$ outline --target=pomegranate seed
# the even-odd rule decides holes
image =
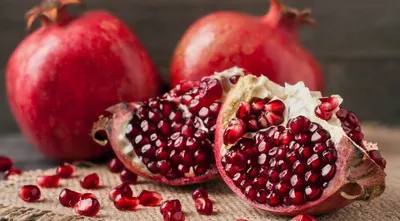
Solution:
[[[136,210],[139,204],[139,199],[135,197],[125,197],[120,194],[116,196],[114,202],[114,206],[119,210]]]
[[[39,188],[37,186],[33,185],[26,185],[19,188],[18,193],[19,198],[26,202],[34,202],[39,200],[41,196],[41,192]]]
[[[67,163],[63,163],[65,164],[58,166],[56,170],[56,174],[61,178],[68,178],[72,177],[73,174],[75,170],[75,167]]]
[[[317,155],[319,154],[313,154],[307,161],[307,163],[308,167],[315,171],[317,171],[321,169],[323,162],[323,160]]]
[[[383,159],[379,151],[380,150],[371,150],[373,151],[369,151],[368,153],[372,160],[373,160],[383,169],[385,169],[386,165],[386,162],[384,158]]]
[[[240,78],[242,76],[238,75],[233,75],[235,76],[230,77],[230,79],[229,79],[232,84],[236,84]]]
[[[251,104],[251,108],[252,112],[256,113],[260,113],[263,109],[264,111],[264,106],[267,102],[264,100],[259,98],[255,98],[253,102]]]
[[[90,174],[80,180],[80,184],[82,188],[87,189],[94,189],[99,187],[100,185],[100,180],[99,176],[95,173],[91,173],[93,174]]]
[[[305,181],[309,184],[318,184],[320,180],[320,179],[319,175],[315,172],[311,171],[307,171],[305,174]]]
[[[121,195],[123,197],[128,197],[128,198],[133,196],[133,192],[128,183],[123,183],[119,185],[111,190],[109,194],[109,199],[112,201],[114,201],[117,195]]]
[[[151,191],[143,190],[139,195],[138,197],[140,205],[147,206],[152,206],[150,207],[156,206],[162,201],[162,197],[160,193],[153,191]]]
[[[290,185],[284,182],[279,182],[275,187],[276,192],[282,196],[284,196],[289,193],[291,187],[290,186]]]
[[[13,166],[13,161],[9,158],[5,156],[0,156],[0,172],[4,172],[11,169]]]
[[[330,104],[332,108],[332,110],[336,109],[339,105],[339,100],[335,97],[322,97],[324,98],[320,98],[320,100],[322,103],[326,103],[325,102]]]
[[[330,134],[324,129],[319,129],[314,133],[312,134],[311,138],[311,142],[316,143],[323,143],[327,141],[330,137]]]
[[[211,215],[213,211],[213,204],[211,200],[207,198],[197,198],[195,201],[195,207],[198,213],[204,215]]]
[[[202,188],[198,188],[194,190],[192,194],[192,199],[195,200],[198,198],[208,198],[208,194],[206,190]]]
[[[5,171],[4,176],[4,180],[8,180],[10,176],[19,175],[23,174],[21,173],[23,172],[19,169],[13,168],[12,169]]]
[[[336,166],[334,165],[330,165],[328,164],[322,168],[321,172],[321,176],[322,180],[327,181],[331,180],[334,176],[336,171]]]
[[[75,206],[75,212],[80,215],[91,217],[96,216],[100,209],[100,204],[96,198],[89,198],[78,201],[78,202]]]
[[[93,198],[97,199],[97,197],[92,193],[85,193],[81,195],[80,200],[88,199],[89,198]]]
[[[160,209],[161,214],[164,214],[166,212],[177,212],[182,210],[182,208],[181,204],[179,200],[175,199],[176,200],[170,200],[166,201],[161,204]]]
[[[209,106],[215,100],[219,99],[222,95],[223,91],[221,83],[216,79],[214,78],[207,78],[209,77],[202,79],[199,86],[200,87],[199,94],[201,102],[204,106]]]
[[[168,211],[163,214],[163,220],[166,221],[185,221],[185,216],[183,212],[182,211],[178,211],[172,212],[173,211]]]
[[[348,122],[352,125],[354,126],[358,126],[360,123],[358,119],[354,113],[353,112],[349,112],[348,116],[347,117]]]
[[[118,158],[113,158],[108,162],[108,166],[109,170],[113,173],[120,173],[125,167],[122,163]]]
[[[224,143],[226,144],[230,144],[234,143],[245,134],[245,126],[243,121],[239,119],[235,118],[231,119],[224,133]]]
[[[246,102],[242,102],[239,106],[237,111],[236,113],[236,117],[240,119],[245,119],[249,116],[251,107],[250,108],[250,104]]]
[[[59,202],[65,207],[74,207],[79,200],[82,195],[83,194],[65,188],[65,189],[62,190],[59,195]]]
[[[318,199],[322,193],[322,190],[320,188],[311,186],[307,186],[305,189],[305,194],[307,199],[311,201],[314,200]]]
[[[295,205],[300,205],[305,203],[305,201],[304,192],[303,194],[300,190],[292,189],[291,191],[290,189],[289,196],[290,202]]]
[[[288,122],[288,126],[292,133],[296,134],[296,135],[301,133],[307,131],[310,125],[310,120],[307,118],[301,115],[297,117],[292,119]]]
[[[126,168],[122,170],[120,174],[120,178],[123,183],[134,184],[138,183],[137,182],[138,176],[134,173],[130,171]]]
[[[291,219],[290,221],[316,221],[316,220],[313,216],[306,214],[302,214],[298,215]]]
[[[272,125],[278,125],[283,123],[284,121],[283,115],[282,117],[281,115],[270,112],[269,111],[266,115],[266,118],[268,122]]]
[[[274,192],[269,192],[271,193],[267,195],[267,204],[269,204],[271,206],[276,206],[280,204],[281,202],[281,198]]]
[[[60,177],[57,175],[44,175],[42,176],[38,176],[36,179],[37,184],[41,187],[46,188],[54,188],[58,186],[59,184]]]
[[[328,103],[322,103],[315,108],[314,112],[316,115],[318,117],[322,119],[327,121],[331,119],[333,115],[333,111],[332,106]]]
[[[283,113],[285,109],[285,104],[280,100],[275,100],[271,101],[265,105],[265,109],[279,115],[283,114]]]

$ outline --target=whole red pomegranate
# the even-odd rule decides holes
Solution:
[[[323,78],[319,64],[312,55],[303,48],[298,38],[297,29],[299,25],[315,22],[308,17],[310,10],[299,11],[287,8],[275,0],[270,0],[271,4],[269,12],[264,16],[259,17],[230,11],[220,11],[212,13],[200,19],[189,27],[178,44],[170,68],[170,80],[174,86],[182,80],[199,80],[204,76],[236,66],[243,68],[257,76],[264,75],[278,84],[303,82],[312,90],[322,91],[324,86]]]
[[[379,196],[384,192],[386,175],[384,171],[386,163],[379,153],[377,145],[364,141],[360,123],[355,114],[340,106],[343,100],[339,95],[323,98],[319,92],[310,91],[302,81],[294,85],[287,84],[283,87],[262,76],[245,75],[238,80],[237,84],[229,93],[221,108],[216,125],[214,151],[216,158],[216,164],[221,176],[230,188],[243,200],[253,206],[276,214],[289,215],[305,214],[316,215],[331,212],[357,200],[370,200]]]
[[[120,20],[106,11],[91,11],[76,17],[70,16],[66,9],[66,4],[80,4],[80,0],[44,0],[40,6],[34,8],[27,13],[28,29],[37,17],[42,21],[42,27],[32,33],[23,40],[10,57],[7,68],[6,79],[7,92],[11,109],[22,131],[31,142],[43,153],[52,159],[61,160],[84,160],[102,157],[111,149],[99,148],[90,136],[90,130],[93,123],[106,107],[119,102],[141,100],[156,95],[159,89],[160,81],[158,74],[149,56],[135,34]]]
[[[108,109],[109,115],[100,117],[99,121],[93,126],[93,138],[99,143],[103,145],[110,143],[116,155],[129,170],[145,178],[158,182],[170,185],[183,185],[203,182],[219,177],[215,164],[213,149],[215,123],[220,109],[221,103],[225,100],[226,94],[234,85],[239,77],[244,75],[243,71],[237,67],[205,78],[200,81],[183,81],[169,92],[161,96],[149,99],[143,102],[123,103],[114,106]],[[106,131],[108,139],[104,139],[97,134],[104,134]]]

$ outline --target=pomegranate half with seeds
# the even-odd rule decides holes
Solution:
[[[385,188],[385,161],[380,155],[377,146],[363,140],[360,123],[354,114],[340,106],[343,100],[340,96],[322,97],[321,93],[311,91],[301,82],[294,85],[287,84],[283,87],[276,84],[264,76],[258,77],[248,75],[240,78],[235,87],[229,93],[225,102],[222,106],[217,122],[215,145],[216,164],[221,175],[230,188],[243,200],[253,206],[276,214],[289,215],[295,215],[305,213],[314,215],[327,213],[343,207],[356,200],[370,200],[382,194]]]
[[[215,124],[221,105],[230,89],[234,86],[240,76],[244,75],[243,69],[233,68],[198,81],[183,81],[169,92],[161,96],[150,99],[144,102],[124,103],[108,108],[109,115],[100,117],[99,121],[95,123],[92,134],[95,140],[102,145],[110,143],[118,157],[128,169],[142,177],[170,185],[183,185],[204,182],[218,177],[213,150]],[[106,132],[108,139],[103,139]]]

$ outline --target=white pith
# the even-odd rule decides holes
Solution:
[[[122,148],[122,152],[123,152],[125,156],[130,156],[133,164],[139,169],[143,171],[147,171],[148,170],[145,164],[142,163],[141,157],[137,156],[137,155],[131,142],[127,139],[126,134],[132,130],[132,125],[127,121],[127,123],[122,126],[124,133],[119,135],[118,138]],[[243,69],[236,67],[217,73],[216,71],[214,75],[210,76],[219,80],[222,86],[223,90],[223,94],[220,100],[223,101],[228,93],[234,85],[230,81],[230,77],[237,75],[243,76],[244,74]],[[182,110],[183,117],[188,114],[191,114],[186,105],[178,104],[178,108]],[[188,173],[185,173],[185,177],[195,177],[194,168],[191,166]],[[210,130],[203,125],[203,120],[199,119],[201,125],[199,128],[208,132]]]

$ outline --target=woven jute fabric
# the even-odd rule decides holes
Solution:
[[[27,184],[35,184],[36,175],[49,174],[54,174],[55,169],[31,171],[26,172],[21,176],[15,176],[8,180],[0,183],[0,220],[47,220],[56,221],[63,220],[67,221],[74,220],[121,220],[150,221],[163,220],[158,207],[141,207],[136,211],[123,212],[116,210],[112,203],[108,198],[109,191],[120,183],[119,175],[110,173],[104,165],[95,165],[87,163],[77,164],[77,171],[74,178],[62,180],[58,188],[50,189],[42,189],[42,196],[40,202],[34,203],[26,203],[18,198],[17,191],[20,186]],[[139,179],[138,184],[131,186],[136,195],[143,189],[161,192],[164,200],[177,199],[181,201],[184,212],[188,221],[212,221],[216,220],[225,221],[234,221],[240,218],[252,221],[288,221],[291,217],[276,216],[251,207],[239,199],[235,195],[221,180],[199,185],[180,187],[171,187]],[[369,139],[380,143],[381,149],[388,162],[387,167],[387,187],[383,195],[369,202],[355,202],[348,206],[333,213],[316,218],[320,221],[383,221],[400,220],[400,146],[400,132],[394,129],[369,126],[364,128]],[[81,192],[93,192],[98,198],[102,208],[96,217],[90,218],[76,215],[71,208],[62,207],[58,201],[58,196],[62,188],[67,188]],[[198,215],[194,207],[194,202],[191,197],[191,192],[197,187],[202,187],[208,190],[210,197],[214,203],[214,214],[207,216]],[[82,189],[79,184],[79,179],[83,176],[93,172],[98,173],[101,178],[101,188],[89,191]]]

